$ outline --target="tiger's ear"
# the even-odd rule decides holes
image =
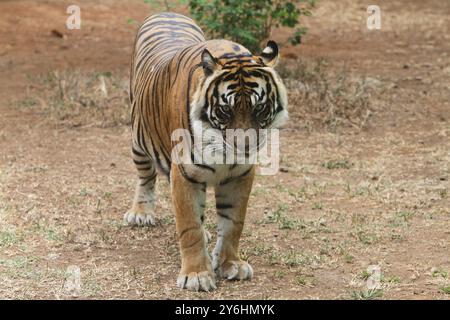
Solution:
[[[206,49],[204,49],[201,56],[202,65],[205,76],[210,76],[214,71],[218,69],[219,65],[219,64],[216,58]]]
[[[275,67],[278,62],[279,58],[279,51],[278,46],[275,41],[269,40],[266,47],[262,52],[260,56],[262,60],[265,65],[271,67]]]

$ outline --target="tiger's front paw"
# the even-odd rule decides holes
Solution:
[[[137,225],[138,226],[155,226],[155,218],[153,212],[149,211],[145,212],[141,210],[132,209],[125,213],[124,218],[124,222],[128,225],[133,226]]]
[[[228,280],[242,280],[251,279],[253,276],[253,269],[250,264],[244,261],[240,260],[229,260],[224,262],[216,268],[216,271],[219,276]]]
[[[183,274],[181,273],[178,277],[177,282],[177,286],[183,289],[186,289],[192,291],[209,291],[217,289],[215,282],[215,277],[213,273],[208,271],[203,271],[201,272],[192,272],[188,274]]]

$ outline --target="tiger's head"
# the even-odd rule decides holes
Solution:
[[[281,79],[274,68],[279,61],[279,50],[277,44],[273,41],[269,41],[266,47],[259,56],[253,55],[244,48],[238,53],[227,53],[215,58],[206,48],[201,55],[201,64],[204,76],[193,98],[190,116],[195,135],[199,128],[212,129],[223,134],[229,129],[257,130],[278,128],[284,124],[288,117],[287,107],[288,103],[286,89]]]

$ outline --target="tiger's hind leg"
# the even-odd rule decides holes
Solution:
[[[154,213],[155,201],[155,187],[157,174],[155,165],[153,159],[145,154],[140,148],[134,145],[132,149],[132,157],[138,172],[138,179],[133,202],[131,209],[124,214],[124,221],[129,225],[136,225],[140,226],[155,225],[155,217]]]

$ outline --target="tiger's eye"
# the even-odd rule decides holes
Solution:
[[[262,110],[265,106],[265,104],[261,103],[259,104],[257,104],[254,109],[257,113],[258,112]]]
[[[229,105],[222,105],[220,106],[223,112],[227,112],[226,113],[231,111],[231,109]]]

